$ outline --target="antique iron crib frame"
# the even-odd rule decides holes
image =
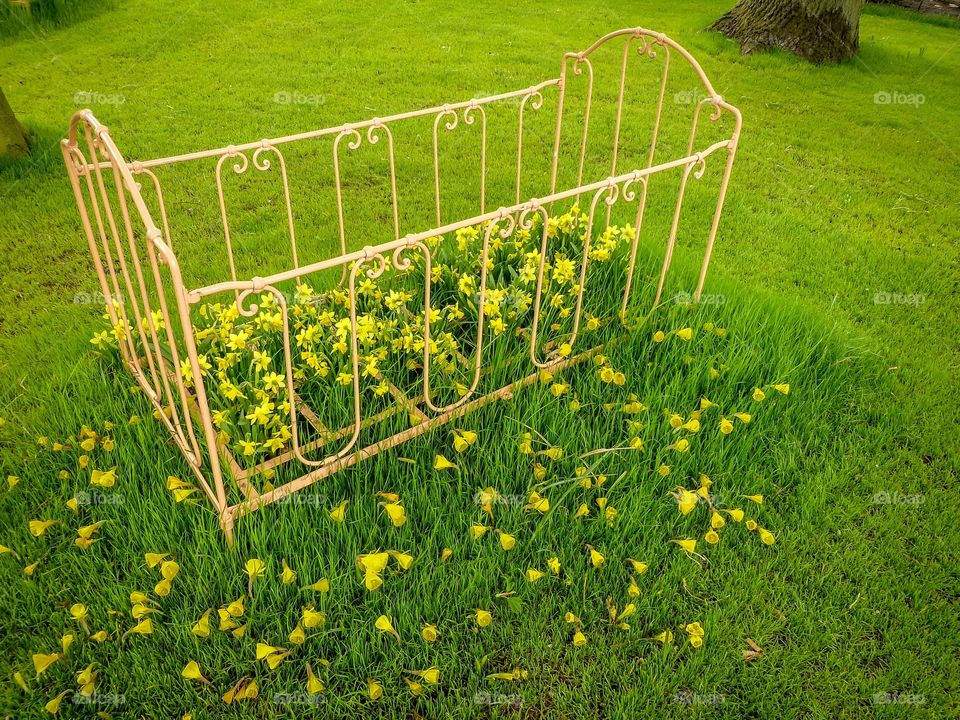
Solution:
[[[509,398],[519,388],[535,382],[541,369],[558,370],[585,360],[600,350],[598,346],[564,357],[555,351],[542,360],[537,355],[537,338],[547,244],[547,224],[555,203],[589,197],[588,243],[601,201],[608,226],[612,207],[618,199],[637,203],[635,229],[642,225],[650,176],[676,169],[682,173],[654,303],[660,299],[673,254],[687,180],[704,174],[707,157],[725,153],[724,167],[693,300],[700,301],[741,130],[741,113],[717,94],[698,62],[681,46],[662,34],[639,27],[609,33],[582,52],[564,54],[559,77],[516,91],[267,140],[139,162],[126,162],[108,131],[88,109],[75,113],[62,149],[84,231],[111,322],[130,329],[119,342],[122,360],[155,408],[213,506],[230,543],[237,518],[498,399]],[[461,359],[473,365],[473,383],[461,400],[438,407],[430,391],[430,312],[424,317],[423,393],[415,399],[390,386],[397,405],[421,421],[412,427],[359,450],[355,448],[361,427],[372,420],[362,418],[357,341],[356,282],[359,273],[375,279],[390,265],[400,271],[411,265],[404,251],[417,250],[425,256],[424,307],[431,308],[430,238],[485,223],[479,308],[483,308],[487,283],[485,258],[493,231],[506,236],[516,228],[532,228],[534,214],[543,220],[542,248],[530,344],[531,373],[485,395],[475,396],[483,360],[483,312],[478,313],[475,358]],[[283,316],[284,369],[293,448],[253,468],[243,469],[217,435],[199,362],[191,309],[206,298],[232,292],[239,315],[250,318],[259,310],[250,295],[263,292],[272,293]],[[316,272],[339,268],[349,290],[354,393],[352,426],[334,432],[313,422],[316,416],[295,391],[286,296],[275,287]],[[216,157],[216,185],[231,279],[200,287],[186,285],[172,244],[161,184],[153,168]],[[238,278],[221,176],[223,165],[232,161],[238,175],[251,163],[261,172],[279,164],[292,257],[290,270],[246,279]],[[333,162],[341,255],[301,266],[298,259],[294,215],[282,145],[327,136],[334,137]],[[341,141],[356,150],[365,137],[371,146],[385,136],[389,161],[394,239],[348,253],[344,228],[344,206],[339,157]],[[433,117],[433,170],[436,228],[401,236],[392,125],[409,119]],[[465,124],[481,123],[480,213],[445,225],[441,216],[438,128],[455,129],[461,116]],[[617,167],[628,60],[632,48],[644,55],[665,54],[648,160],[645,166],[624,173]],[[593,86],[592,53],[615,39],[624,40],[609,176],[591,184],[583,181]],[[518,102],[515,203],[492,211],[486,210],[486,106],[505,101]],[[694,110],[686,155],[653,165],[672,53],[676,53],[693,69],[705,89]],[[549,195],[521,202],[525,110],[541,108],[547,88],[558,92]],[[587,88],[576,186],[558,189],[558,168],[565,96],[570,73],[586,74]],[[296,460],[309,469],[302,476],[265,492],[258,492],[248,480],[254,473]],[[713,122],[727,113],[733,120],[731,136],[695,151],[698,122],[704,108]],[[588,254],[585,246],[580,269],[580,288],[568,344],[577,347]],[[625,313],[630,297],[638,242],[633,238],[620,314]],[[322,434],[320,440],[302,446],[298,433],[298,412]],[[339,450],[319,460],[302,454],[337,439],[348,439]],[[228,468],[245,499],[231,505],[223,479]],[[159,212],[159,226],[145,200],[138,177],[149,181]],[[191,387],[177,370],[186,362],[194,379]],[[142,321],[161,313],[163,325]],[[160,275],[165,265],[169,280]]]

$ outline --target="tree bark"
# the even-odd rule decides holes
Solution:
[[[26,133],[16,118],[1,88],[0,91],[0,158],[15,158],[27,155],[29,151],[29,141]]]
[[[710,29],[716,30],[740,43],[742,52],[746,54],[758,50],[774,48],[785,50],[814,63],[838,62],[852,57],[858,51],[859,21],[865,0],[740,0],[737,5],[713,24]]]

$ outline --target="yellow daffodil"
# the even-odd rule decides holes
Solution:
[[[185,666],[181,672],[181,676],[189,680],[207,683],[211,683],[208,679],[204,677],[197,662],[191,659]]]
[[[304,589],[322,593],[328,593],[330,590],[330,584],[329,579],[324,577],[305,587]]]
[[[281,560],[282,568],[281,579],[283,584],[291,584],[296,580],[297,574],[288,565],[285,559]]]
[[[438,667],[433,666],[425,670],[411,671],[407,671],[408,673],[416,676],[422,679],[425,684],[432,685],[436,685],[439,680],[440,671]]]
[[[400,552],[401,551],[392,550],[387,552],[397,563],[402,570],[405,571],[409,569],[414,561],[414,557],[408,553]]]
[[[146,553],[144,557],[147,564],[149,568],[153,569],[169,555],[169,553]]]
[[[296,627],[291,632],[288,637],[289,642],[295,645],[301,645],[305,642],[306,638],[304,627],[301,623],[297,623]]]
[[[686,552],[690,554],[695,553],[697,543],[696,539],[683,539],[679,540],[672,540],[672,542],[676,544],[680,547]]]
[[[383,695],[383,690],[382,686],[378,681],[371,679],[367,679],[367,692],[370,699],[376,701],[380,699]]]
[[[59,653],[47,654],[40,653],[32,655],[33,664],[36,672],[36,676],[39,677],[55,662],[63,658],[63,655]]]
[[[323,612],[315,610],[312,605],[303,608],[301,621],[304,627],[310,629],[318,627],[326,623],[326,616]]]
[[[435,625],[429,624],[423,627],[421,634],[424,640],[429,643],[435,642],[439,636],[439,630]]]
[[[684,488],[679,488],[675,494],[678,504],[678,509],[682,515],[686,515],[693,511],[696,506],[699,499],[697,494]]]
[[[455,469],[458,467],[453,463],[451,462],[441,454],[436,454],[433,466],[434,470],[440,470]]]
[[[403,506],[398,503],[380,503],[387,514],[393,526],[398,528],[404,525],[407,519],[405,509]]]
[[[45,711],[52,715],[56,715],[60,708],[62,701],[71,691],[69,689],[62,692],[47,702],[44,706]]]
[[[756,495],[742,496],[746,499],[757,504],[764,504],[764,497],[761,493]]]
[[[116,467],[114,467],[109,470],[104,472],[96,469],[92,470],[90,484],[98,487],[107,488],[113,487],[116,481]]]
[[[734,428],[733,423],[724,417],[720,421],[719,427],[721,434],[728,435],[732,433]]]
[[[477,433],[472,431],[454,431],[454,448],[459,454],[464,452],[477,441],[478,437]]]
[[[776,384],[772,385],[773,389],[782,394],[787,395],[790,393],[790,385],[785,383],[783,384]]]
[[[29,529],[31,534],[35,537],[41,537],[53,526],[60,523],[56,520],[31,520],[29,523]]]
[[[489,626],[492,623],[493,617],[489,611],[481,609],[475,609],[475,620],[478,626],[482,628]]]
[[[381,632],[391,634],[400,643],[400,637],[398,633],[394,628],[389,618],[385,615],[380,615],[375,622],[375,628]]]
[[[306,690],[309,695],[312,695],[325,692],[325,688],[323,683],[314,673],[310,664],[308,662],[306,666],[307,675]]]
[[[604,565],[605,561],[605,557],[591,545],[586,545],[589,552],[591,564],[598,569]]]
[[[775,543],[776,539],[773,533],[763,528],[758,526],[757,530],[762,543],[768,545],[772,545]]]
[[[329,512],[329,515],[332,520],[337,523],[343,523],[345,519],[346,508],[348,504],[349,500],[344,500]]]
[[[752,395],[752,399],[757,402],[763,401],[766,396],[764,392],[759,388],[754,388]]]
[[[655,639],[663,645],[665,645],[672,642],[674,638],[674,634],[671,630],[666,630],[656,635]]]
[[[528,568],[525,574],[525,578],[527,582],[532,583],[536,582],[544,577],[545,573],[539,570],[532,568]]]
[[[587,644],[588,641],[586,636],[582,632],[579,628],[574,633],[572,643],[575,647],[581,647]]]
[[[512,535],[497,529],[496,531],[500,545],[504,551],[510,551],[516,546],[516,538]]]
[[[441,562],[445,562],[453,556],[454,552],[452,549],[447,547],[442,550],[441,555]]]
[[[742,522],[744,517],[744,511],[738,508],[731,510],[724,510],[731,519],[735,522]]]
[[[715,545],[719,543],[720,539],[719,534],[715,530],[711,529],[704,536],[704,540],[711,545]]]

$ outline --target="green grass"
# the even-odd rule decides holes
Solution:
[[[115,717],[293,717],[310,708],[276,705],[275,693],[302,691],[308,660],[328,687],[319,716],[674,717],[787,718],[946,717],[957,710],[957,418],[958,315],[955,181],[960,164],[957,25],[886,8],[864,15],[859,59],[837,67],[813,67],[781,54],[741,57],[734,45],[701,30],[730,3],[588,5],[561,10],[502,3],[473,8],[434,2],[384,4],[375,11],[348,6],[228,8],[130,2],[61,30],[21,36],[0,49],[3,90],[37,143],[31,160],[0,168],[0,246],[5,258],[0,340],[3,471],[22,480],[0,496],[0,543],[18,552],[0,556],[0,713],[33,717],[90,662],[99,662],[98,692],[124,695]],[[163,480],[190,472],[127,376],[95,354],[87,339],[101,324],[99,309],[72,300],[97,289],[58,149],[77,92],[124,97],[123,104],[93,106],[129,160],[268,137],[527,85],[556,73],[560,52],[584,47],[608,30],[637,24],[664,31],[694,52],[718,90],[745,113],[744,133],[706,292],[727,300],[692,311],[672,304],[608,355],[628,376],[624,389],[601,384],[587,367],[563,375],[586,404],[577,414],[539,385],[457,424],[481,433],[477,446],[457,457],[443,429],[306,490],[308,503],[268,507],[239,522],[236,552],[228,552],[208,506],[174,504]],[[505,554],[490,535],[474,544],[467,529],[482,518],[472,495],[487,484],[510,496],[526,493],[534,478],[516,443],[527,425],[567,450],[566,459],[548,465],[552,481],[573,477],[577,454],[624,442],[623,417],[602,407],[633,392],[647,404],[646,453],[608,457],[613,525],[570,517],[591,492],[565,483],[549,490],[552,513],[538,518],[513,505],[496,511],[497,525],[517,535],[517,548]],[[726,528],[703,566],[685,557],[669,540],[704,534],[704,509],[682,518],[667,492],[704,471],[725,498],[763,492],[766,504],[745,508],[779,539],[769,548],[740,526]],[[169,178],[174,240],[193,282],[216,278],[219,227],[209,165]],[[327,145],[290,157],[291,183],[306,258],[325,257],[336,243]],[[78,600],[90,606],[91,629],[130,628],[128,593],[152,588],[159,576],[145,567],[143,552],[172,551],[182,567],[151,636],[95,645],[71,621],[67,609]],[[112,420],[116,450],[93,454],[95,466],[118,466],[117,503],[85,507],[76,518],[62,503],[89,485],[74,456],[37,447],[39,435],[58,441]],[[664,408],[688,414],[702,395],[755,418],[725,439],[708,420],[689,454],[673,457]],[[246,591],[243,562],[256,555],[270,566],[247,603],[248,633],[241,641],[217,631],[201,642],[188,631],[204,610],[223,606]],[[273,673],[255,660],[255,642],[283,645],[308,597],[329,621]],[[246,243],[242,274],[286,259],[268,250],[279,217],[251,202],[241,223]],[[370,595],[359,582],[353,558],[377,548],[407,550],[417,557],[412,568]],[[511,197],[510,124],[491,121],[491,208]],[[629,632],[608,626],[604,600],[626,603],[626,556],[649,562]],[[382,240],[390,228],[384,206],[354,207],[351,247]],[[429,185],[400,187],[404,225],[428,226],[432,190]],[[650,332],[708,322],[730,328],[722,342],[699,330],[691,342],[650,343]],[[430,137],[411,132],[398,156],[401,178],[423,170]],[[415,700],[402,682],[402,671],[434,665],[442,670],[440,687]],[[677,287],[687,287],[703,228],[694,223],[681,234]],[[307,581],[329,576],[333,591],[312,597],[278,581],[283,558]],[[372,153],[355,158],[353,181],[375,192],[385,186],[381,159]],[[79,637],[67,657],[35,680],[30,655],[54,651],[70,629]],[[390,527],[373,494],[380,490],[399,492],[410,519],[400,530]],[[258,677],[260,700],[227,708],[219,696],[242,676]],[[476,179],[464,168],[460,187],[444,197],[452,213],[470,212]],[[563,577],[527,585],[522,573],[556,553],[565,568]],[[470,137],[462,126],[447,139],[450,165],[469,169]],[[651,197],[651,244],[662,235],[672,189]],[[74,548],[75,526],[107,519],[89,551]],[[682,644],[678,625],[698,619],[707,630],[703,649]],[[324,95],[320,105],[277,105],[274,93],[293,90]],[[753,403],[751,389],[771,382],[790,382],[792,393]],[[216,687],[188,686],[178,673],[193,658]],[[590,643],[574,649],[562,614],[579,614]],[[522,694],[521,707],[477,705],[477,693]],[[378,614],[388,613],[404,640],[401,646],[372,629]],[[923,95],[918,105],[876,105],[877,92]],[[921,505],[874,503],[877,492],[923,495]],[[877,304],[877,292],[923,295],[923,304]],[[381,680],[387,693],[375,708],[362,696],[368,676]],[[494,625],[478,632],[467,617],[478,606],[495,610]],[[36,540],[26,526],[35,517],[66,521]],[[487,683],[486,674],[528,668],[523,683]],[[922,705],[875,703],[876,692],[923,697]],[[460,464],[459,472],[440,474],[429,468],[438,451]],[[424,621],[440,625],[441,640],[429,647],[417,635]],[[334,526],[325,511],[350,498],[347,523]],[[689,198],[692,216],[709,205],[709,184]],[[740,657],[749,636],[766,651],[749,665]],[[624,138],[647,137],[643,117],[629,118]],[[608,557],[602,572],[588,566],[587,542]],[[720,704],[677,704],[674,695],[688,691]],[[679,634],[672,648],[648,639],[668,627]],[[24,696],[11,679],[19,669],[33,691]],[[680,136],[665,129],[664,150],[677,149]],[[714,382],[705,373],[718,362],[730,369]],[[665,480],[654,472],[665,456],[673,471]],[[62,716],[88,716],[67,699]],[[545,140],[550,117],[530,137]],[[677,92],[696,87],[678,74]],[[41,561],[31,579],[21,567]]]

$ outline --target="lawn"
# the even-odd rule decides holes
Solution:
[[[704,29],[730,2],[539,5],[417,3],[216,6],[139,1],[113,4],[65,28],[24,31],[0,45],[0,86],[36,142],[30,160],[0,167],[0,246],[5,256],[0,298],[0,460],[5,483],[0,495],[0,684],[0,714],[43,717],[45,704],[63,692],[61,716],[170,717],[620,717],[838,718],[947,717],[958,714],[958,389],[960,164],[960,26],[890,8],[866,10],[858,59],[837,67],[813,67],[781,53],[741,57],[736,47]],[[298,497],[241,519],[230,551],[206,502],[177,502],[167,478],[193,479],[188,467],[114,358],[89,343],[104,327],[101,307],[76,301],[99,291],[58,147],[71,114],[88,102],[130,161],[254,140],[523,87],[556,74],[562,52],[583,48],[608,31],[637,24],[665,32],[697,56],[717,90],[744,113],[744,129],[706,291],[716,301],[697,307],[667,302],[604,354],[625,382],[607,382],[592,361],[317,484]],[[210,176],[195,171],[170,195],[178,253],[198,282],[217,277],[218,217]],[[301,239],[307,258],[327,257],[337,244],[326,154],[320,170],[303,157],[291,182],[320,231]],[[269,250],[278,219],[251,206],[243,274],[279,269],[286,259]],[[717,545],[706,540],[712,516],[704,499],[683,515],[672,491],[698,489],[705,474],[716,506],[739,510],[773,535],[773,545],[728,514]],[[428,228],[433,187],[405,187],[404,222]],[[374,591],[355,561],[383,550],[412,555],[409,570],[391,556]],[[354,208],[357,232],[380,238],[390,219],[370,207]],[[697,241],[682,236],[675,291],[689,286]],[[372,154],[355,167],[360,184],[388,188],[384,167]],[[493,159],[490,192],[509,201],[513,166]],[[78,674],[92,665],[97,705],[77,703]],[[381,505],[384,492],[398,494],[407,521],[397,528]],[[450,192],[450,212],[464,212],[476,178],[463,170],[463,193]],[[669,226],[669,200],[657,197],[649,209],[653,229]],[[460,135],[446,159],[459,170],[474,157]],[[512,138],[514,128],[490,122],[491,148]],[[112,487],[90,486],[91,472],[117,467]],[[683,109],[693,85],[680,85],[665,109]],[[77,529],[102,521],[87,548],[76,545]],[[399,173],[418,166],[423,152],[398,153]],[[148,594],[149,615],[132,617],[134,591]],[[490,486],[504,499],[485,512],[477,494]],[[477,442],[459,452],[452,429],[477,433]],[[674,430],[672,415],[690,422],[699,410],[700,430]],[[549,512],[527,507],[533,488],[549,499]],[[38,677],[34,655],[63,653]],[[525,454],[528,431],[534,452],[562,447],[562,457]],[[265,565],[252,587],[245,568],[251,559]],[[374,625],[381,614],[389,618],[401,642]],[[193,660],[209,683],[180,675]],[[311,102],[277,103],[278,93],[299,93]],[[628,447],[637,436],[644,447],[585,456],[596,449]],[[609,478],[603,485],[583,482],[583,468]],[[209,637],[190,631],[209,610]],[[57,521],[36,538],[30,520]],[[624,138],[640,133],[639,119],[626,119]],[[309,694],[307,665],[325,690]],[[707,194],[692,195],[691,210],[707,209]],[[258,659],[258,642],[285,650]],[[64,504],[80,492],[90,501],[72,510]],[[696,538],[695,556],[672,541]],[[87,607],[83,623],[70,616],[77,602]],[[623,628],[610,619],[634,604]],[[421,635],[425,624],[439,629],[434,643]],[[458,467],[434,470],[437,454]],[[748,660],[749,639],[764,651]],[[346,500],[343,523],[330,515]],[[151,569],[149,553],[169,554]]]

